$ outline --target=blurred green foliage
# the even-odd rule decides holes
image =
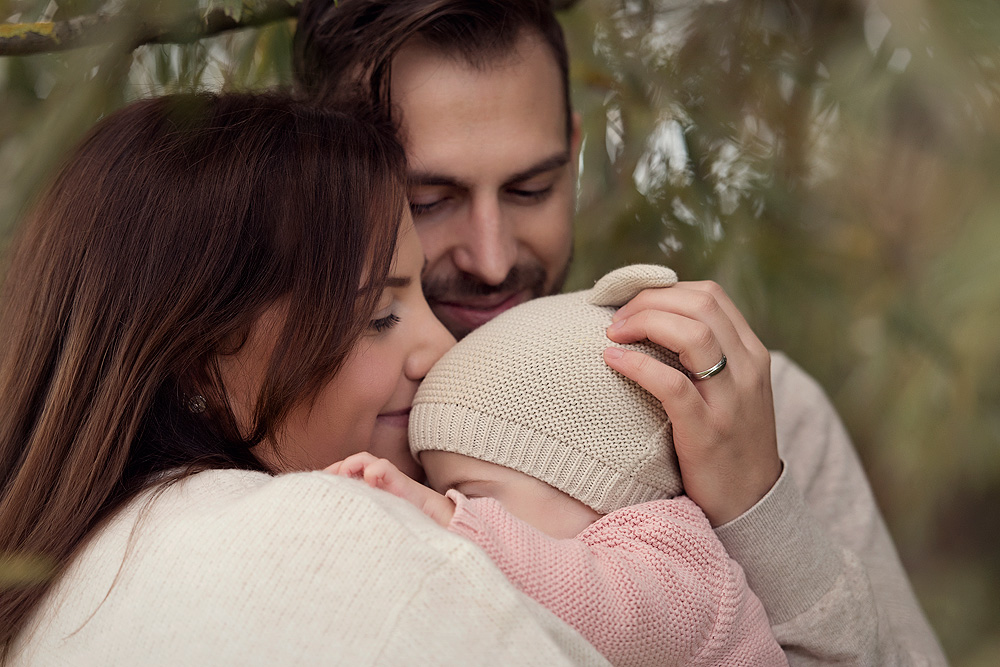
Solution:
[[[0,587],[13,587],[29,585],[44,581],[51,576],[54,569],[52,563],[43,558],[28,556],[21,554],[8,555],[0,553]]]
[[[1000,169],[1000,4],[978,0],[583,0],[562,16],[571,50],[574,99],[585,126],[575,264],[569,286],[582,287],[611,267],[637,261],[667,263],[686,279],[712,278],[724,284],[768,346],[784,350],[819,379],[834,399],[857,445],[918,594],[954,665],[972,667],[1000,662],[1000,541],[991,518],[1000,501],[1000,192],[993,185]],[[66,150],[99,115],[139,96],[201,88],[260,88],[289,83],[292,23],[284,22],[179,46],[147,46],[130,53],[126,34],[107,46],[62,54],[0,59],[0,238],[7,239],[20,212]],[[106,3],[0,0],[0,20],[29,21]],[[139,22],[149,11],[189,11],[196,0],[125,3]]]
[[[783,349],[820,380],[836,403],[858,446],[914,586],[955,665],[992,665],[1000,663],[1000,545],[991,517],[1000,500],[1000,211],[995,182],[1000,164],[1000,4],[983,2],[798,0],[700,3],[637,0],[582,4],[565,18],[572,44],[575,87],[587,128],[575,281],[577,286],[626,259],[666,262],[687,279],[713,278],[723,284],[770,347]]]

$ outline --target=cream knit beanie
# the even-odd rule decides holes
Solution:
[[[653,265],[632,265],[609,273],[590,290],[537,299],[506,312],[468,335],[434,365],[417,392],[410,416],[409,440],[414,456],[425,450],[451,451],[518,470],[545,482],[604,514],[629,505],[681,494],[682,487],[673,446],[671,424],[659,401],[639,386],[605,365],[602,353],[611,343],[605,332],[616,309],[645,288],[670,286],[678,281],[673,270]],[[647,342],[624,346],[641,351],[684,371],[676,354]]]

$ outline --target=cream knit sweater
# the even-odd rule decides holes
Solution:
[[[172,486],[150,502],[150,493],[133,503],[90,542],[52,592],[15,650],[14,665],[83,667],[125,665],[215,666],[220,665],[533,665],[608,664],[575,631],[510,585],[483,552],[465,539],[447,532],[404,501],[351,480],[320,473],[300,473],[276,477],[238,471],[209,471]]]
[[[772,352],[772,379],[779,452],[785,464],[784,472],[766,497],[740,517],[715,530],[729,553],[743,568],[748,582],[765,607],[777,638],[792,665],[869,665],[876,667],[899,665],[947,665],[946,659],[915,598],[851,442],[836,413],[818,384],[781,353]]]
[[[536,603],[516,592],[475,546],[437,526],[404,501],[319,472],[271,478],[261,474],[221,471],[202,473],[165,491],[136,525],[142,501],[134,503],[91,542],[41,608],[35,627],[23,636],[13,665],[98,665],[459,664],[548,665],[604,663],[591,646]],[[945,665],[945,658],[914,597],[849,438],[819,386],[782,354],[773,354],[772,375],[780,454],[787,467],[773,489],[751,511],[715,530],[766,609],[775,635],[792,665]]]

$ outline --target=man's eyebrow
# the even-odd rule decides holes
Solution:
[[[505,185],[528,180],[537,175],[563,167],[570,161],[569,151],[567,150],[543,159],[537,163],[520,172],[513,175],[506,180]],[[408,186],[440,186],[469,188],[468,184],[452,176],[434,172],[414,171],[408,174]]]
[[[418,186],[444,186],[452,187],[464,185],[459,181],[452,177],[431,172],[412,172],[408,174],[407,180],[409,187]]]
[[[507,180],[505,184],[510,184],[528,180],[540,174],[560,168],[566,165],[570,159],[569,151],[567,150],[544,159],[525,170],[514,175]]]

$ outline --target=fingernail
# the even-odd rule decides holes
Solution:
[[[610,325],[607,330],[612,331],[620,329],[625,325],[626,319],[622,318],[624,319],[616,320],[618,321],[613,320],[613,324]]]
[[[613,322],[619,322],[619,320],[623,320],[624,319],[622,315],[620,314],[622,309],[619,309],[614,313],[612,318]]]
[[[622,358],[624,354],[623,350],[619,348],[615,347],[607,347],[604,352],[605,358],[613,360],[617,360]]]

